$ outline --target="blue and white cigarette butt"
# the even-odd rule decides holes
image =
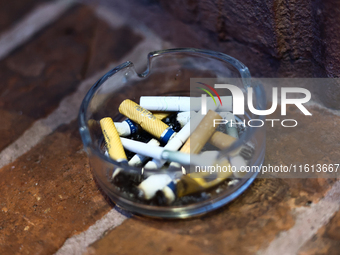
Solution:
[[[175,151],[179,149],[186,141],[189,138],[191,130],[190,129],[190,122],[188,122],[177,134],[176,136],[165,145],[164,149],[169,150]],[[165,164],[166,160],[153,159],[153,160],[148,162],[145,166],[145,168],[150,169],[156,169],[161,167]]]
[[[191,115],[191,114],[195,114],[195,112],[193,111],[188,111],[184,112],[180,112],[178,113],[176,118],[179,123],[180,123],[181,127],[183,127],[190,121]]]
[[[134,123],[134,122],[129,119],[127,119],[122,122],[114,122],[116,128],[119,135],[119,136],[124,137],[129,136],[129,135],[137,133],[138,129],[138,125]]]
[[[154,174],[156,175],[152,175],[139,184],[138,188],[140,189],[141,193],[141,195],[144,199],[149,200],[153,198],[157,192],[158,191],[162,191],[164,194],[167,200],[167,204],[170,204],[175,200],[176,196],[176,186],[173,182],[173,180],[169,175],[165,174]]]
[[[128,164],[131,166],[141,166],[150,158],[148,157],[140,154],[136,154],[129,160]],[[146,144],[150,145],[159,146],[160,144],[160,142],[158,140],[153,138]]]

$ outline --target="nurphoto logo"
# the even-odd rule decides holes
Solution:
[[[222,100],[229,100],[229,102],[223,102],[229,104],[232,99],[232,113],[235,115],[244,115],[245,113],[244,104],[245,106],[245,100],[243,92],[239,87],[229,84],[215,84],[214,87],[198,82],[205,86],[215,93],[219,100],[222,107]],[[305,108],[303,104],[308,102],[311,98],[311,94],[308,89],[296,87],[281,87],[281,115],[286,116],[286,112],[287,105],[295,105],[304,115],[309,116],[313,115]],[[264,116],[272,114],[277,109],[278,103],[278,88],[273,86],[272,95],[272,104],[270,108],[266,110],[255,109],[253,102],[253,87],[247,87],[247,103],[249,111],[254,114],[260,116]],[[230,121],[223,119],[214,119],[214,125],[227,124],[231,126],[234,124],[242,125],[246,126],[246,124],[251,127],[260,127],[264,125],[264,120],[258,119],[250,119],[247,124],[245,119],[240,123],[230,123]],[[274,126],[274,121],[281,121],[281,125],[284,127],[294,127],[298,124],[296,120],[292,119],[285,119],[281,120],[277,119],[266,119],[265,121],[270,121],[273,128]],[[207,101],[206,94],[201,94],[201,111],[202,115],[206,115],[207,111]],[[215,89],[228,89],[231,93],[233,97],[223,97],[221,98]],[[305,96],[302,98],[287,98],[288,93],[300,93]],[[200,87],[196,87],[207,93],[213,100],[218,110],[216,101],[212,94],[206,89]],[[289,126],[288,123],[294,123]]]

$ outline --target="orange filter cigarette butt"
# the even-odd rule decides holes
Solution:
[[[123,147],[117,130],[112,119],[109,117],[107,117],[100,120],[100,123],[104,137],[107,149],[110,157],[115,160],[118,161],[127,161],[127,158]]]
[[[216,125],[214,128],[213,122],[214,124],[214,119],[221,119],[222,117],[217,113],[211,110],[209,110],[207,114],[202,120],[193,132],[190,137],[190,152],[193,154],[197,154],[201,151],[203,147],[208,141],[215,131],[217,127]]]
[[[126,99],[120,104],[119,108],[119,112],[140,125],[143,129],[151,134],[162,141],[160,142],[167,143],[176,133],[170,127],[160,120],[155,117],[152,113],[134,102],[128,99]]]
[[[232,143],[233,143],[238,139],[227,134],[223,133],[219,131],[216,131],[211,137],[209,141],[210,143],[221,150],[226,149],[224,148],[230,147]]]
[[[180,151],[181,152],[190,154],[190,137],[189,137],[186,142],[182,147]]]

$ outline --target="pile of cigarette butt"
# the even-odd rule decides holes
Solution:
[[[210,105],[207,112],[203,115],[200,103],[196,108],[192,103],[191,97],[141,96],[139,104],[129,99],[124,100],[119,106],[119,112],[127,118],[121,122],[114,122],[111,117],[106,117],[99,120],[100,125],[103,136],[103,152],[107,156],[120,163],[120,167],[114,168],[111,183],[126,197],[140,203],[159,206],[184,205],[203,201],[237,183],[241,173],[230,171],[230,166],[236,166],[247,165],[254,152],[253,146],[244,146],[239,152],[229,159],[218,157],[220,151],[226,149],[234,143],[245,130],[243,126],[223,125],[212,125],[215,119],[226,119],[235,121],[235,117],[231,112]],[[227,171],[212,173],[202,171],[199,175],[188,171],[188,166],[207,166],[218,165]],[[130,166],[140,168],[142,172],[136,173],[125,170]]]

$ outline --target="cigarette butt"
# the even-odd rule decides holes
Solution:
[[[227,121],[228,121],[226,125],[226,131],[228,135],[233,136],[231,137],[239,138],[237,128],[232,124],[237,122],[234,115],[230,112],[219,112],[220,115]]]
[[[132,120],[141,126],[144,130],[148,132],[164,143],[166,143],[176,134],[170,127],[160,120],[155,117],[152,113],[134,102],[128,99],[126,99],[120,104],[119,108],[119,112]]]
[[[109,156],[113,159],[117,161],[127,161],[127,158],[123,147],[118,133],[116,128],[115,127],[114,123],[110,117],[107,117],[100,120],[100,123],[105,140],[105,141]]]
[[[207,121],[209,122],[211,120],[208,120],[212,117],[213,113],[210,113],[214,111],[212,111],[208,114],[210,115],[206,118],[207,114],[204,118],[200,113],[190,112],[189,112],[192,116],[189,121],[188,124],[190,121],[193,126],[199,125],[197,126],[201,125],[201,124],[205,117],[206,119],[203,123]],[[194,133],[196,132],[196,134],[196,136],[194,134],[194,138],[201,135],[198,133],[197,132],[201,132],[200,130],[196,131],[197,128],[192,132],[192,134],[191,135],[184,144],[181,149],[180,152],[186,153],[190,154],[191,142],[191,138],[192,138]],[[169,164],[174,167],[180,167],[180,164],[176,162],[173,162]],[[198,148],[196,153],[192,153],[194,154],[197,154],[202,148],[201,149]],[[203,145],[202,147],[204,146],[206,142],[205,143],[203,139]],[[149,165],[150,165],[151,168],[151,162]],[[208,136],[211,134],[207,134]],[[215,127],[214,131],[216,129]]]
[[[149,110],[162,111],[186,111],[190,110],[190,102],[191,98],[190,97],[166,96],[144,96],[140,97],[140,105],[145,108]]]
[[[176,184],[174,184],[173,182],[169,184],[165,187],[164,187],[162,191],[163,191],[164,195],[165,196],[167,200],[167,204],[170,204],[175,201],[176,197]],[[174,186],[174,190],[173,188]]]
[[[159,111],[155,111],[157,112],[152,112],[152,113],[157,119],[162,120],[167,117],[171,115],[173,113],[171,112],[167,112]]]
[[[162,158],[162,154],[164,151],[164,147],[160,147],[158,146],[152,145],[138,141],[125,138],[122,137],[121,139],[122,145],[123,143],[124,148],[130,151],[149,157],[160,159]]]
[[[190,135],[191,130],[190,129],[190,122],[188,122],[169,142],[165,145],[164,149],[172,151],[176,151],[186,142]],[[167,161],[156,159],[154,158],[153,160],[148,162],[145,166],[145,168],[150,169],[156,169],[162,167],[165,163]]]
[[[138,132],[138,127],[135,123],[128,119],[127,119],[122,122],[114,122],[116,128],[119,135],[120,136],[125,137]]]
[[[184,145],[183,145],[180,151],[180,152],[185,153],[191,154],[190,153],[190,139],[191,141],[190,136]]]
[[[158,190],[163,190],[165,191],[165,195],[170,195],[169,200],[173,201],[175,196],[174,194],[171,194],[170,190],[166,189],[164,190],[164,188],[168,186],[173,186],[175,185],[170,185],[173,181],[171,177],[169,175],[165,174],[156,174],[150,176],[139,184],[138,188],[142,191],[142,196],[146,199],[148,200],[153,198]]]
[[[142,163],[145,163],[149,157],[140,154],[136,154],[129,160],[128,164],[131,166],[140,166],[144,164]],[[160,145],[159,141],[155,139],[151,139],[147,144],[151,145],[158,146]]]
[[[238,139],[227,134],[223,133],[219,131],[216,131],[210,138],[209,143],[210,143],[216,147],[222,150],[227,148],[231,146],[231,144],[235,142]]]
[[[188,175],[181,176],[179,183],[178,181],[176,186],[177,192],[177,196],[180,197],[197,192],[203,190],[203,189],[199,184],[199,183],[195,181],[195,180]]]
[[[192,115],[189,121],[178,133],[164,148],[168,150],[173,150],[171,151],[177,150],[186,142],[192,132],[191,128],[189,127],[199,125],[199,123],[203,120],[204,116],[203,116],[199,113],[192,112]],[[151,169],[155,169],[159,168],[164,165],[166,161],[162,160],[154,159],[153,160],[148,162],[145,166],[145,168]],[[190,143],[189,143],[185,146],[188,147],[186,150],[190,149]],[[179,165],[174,163],[173,166],[177,166]]]
[[[190,136],[182,147],[180,151],[180,152],[190,154]],[[172,162],[171,161],[170,166],[177,167],[181,167],[181,164],[180,164],[176,162]]]
[[[214,127],[213,123],[214,119],[218,119],[222,117],[217,113],[213,111],[209,110],[208,112],[193,132],[190,137],[190,152],[193,154],[198,154],[201,150],[203,147],[208,141],[215,131],[217,127],[217,126]]]
[[[140,105],[146,109],[154,111],[175,111],[179,112],[186,111],[201,111],[201,97],[169,96],[141,96],[140,99]],[[219,98],[221,98],[223,105],[218,107],[219,111],[232,111],[232,96],[223,96]],[[208,104],[214,103],[212,98],[208,98],[207,101]],[[219,99],[215,97],[215,101]]]
[[[188,123],[190,121],[191,115],[195,113],[194,111],[187,111],[185,112],[180,112],[178,113],[176,118],[179,123],[180,123],[181,127],[182,127]]]
[[[237,139],[218,131],[215,132],[216,126],[214,129],[212,124],[214,119],[222,118],[215,112],[210,110],[207,114],[203,119],[187,141],[182,147],[181,152],[183,152],[195,154],[199,153],[207,141],[208,141],[220,149],[224,149],[232,144]],[[222,169],[227,169],[224,171],[217,172],[217,178],[209,181],[206,177],[209,177],[210,173],[202,173],[183,175],[180,180],[177,184],[177,196],[180,197],[202,191],[213,187],[217,185],[225,180],[232,175],[231,167],[228,160],[224,159],[224,160],[218,162],[215,167],[219,166]],[[209,153],[212,155],[219,152],[206,152],[205,154]]]
[[[209,176],[211,176],[212,175],[208,172],[199,172],[194,174],[182,175],[180,181],[177,182],[177,187],[176,185],[177,192],[177,196],[180,197],[198,192],[211,188],[219,184],[224,181],[229,177],[232,175],[232,171],[227,170],[224,172],[218,172],[217,174],[217,178],[214,179],[209,181]],[[219,162],[218,163],[222,170],[222,168],[227,169],[231,169],[230,165],[228,160],[224,160]]]
[[[212,136],[209,141],[211,144],[222,150],[227,148],[231,146],[237,139],[237,138],[231,136],[218,131],[216,131]],[[231,155],[230,160],[230,164],[235,167],[236,167],[237,171],[233,173],[235,177],[240,178],[242,177],[246,174],[240,171],[240,170],[243,165],[243,167],[247,165],[244,158],[238,154],[242,153],[243,151],[247,152],[246,147],[242,146],[241,148],[234,152],[232,153],[235,155]]]

